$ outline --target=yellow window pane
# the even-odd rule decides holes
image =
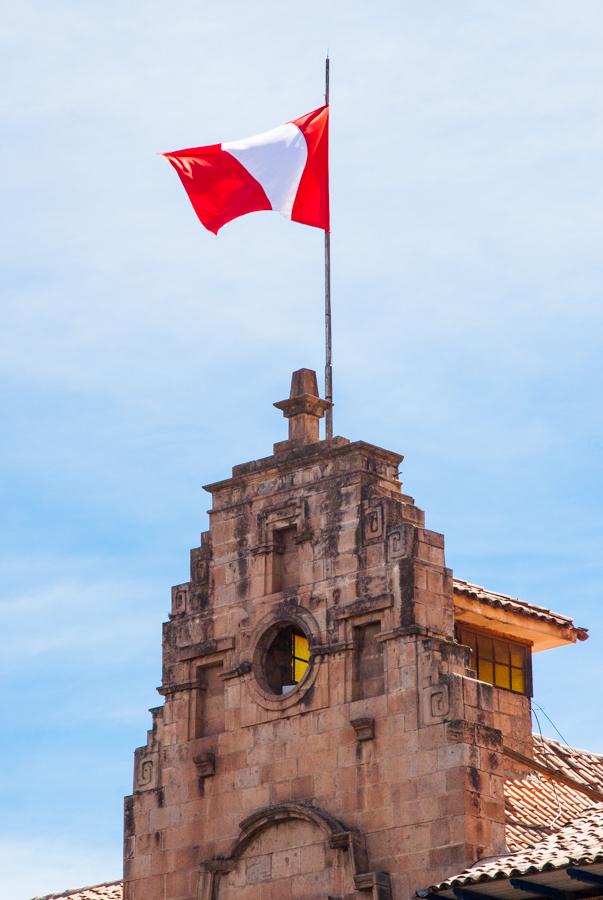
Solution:
[[[511,686],[512,690],[518,692],[525,693],[525,681],[524,672],[520,669],[513,668],[511,671]]]
[[[496,686],[509,689],[511,687],[510,670],[507,665],[495,664],[495,680],[494,682]]]
[[[460,643],[470,648],[469,661],[469,667],[474,670],[476,669],[477,647],[477,640],[475,634],[464,629],[460,629],[458,634]]]
[[[480,635],[479,637],[478,646],[479,657],[484,659],[493,660],[493,643],[491,639]]]
[[[303,677],[308,667],[308,662],[304,660],[294,659],[294,680],[297,684]]]
[[[479,679],[488,683],[493,684],[494,682],[494,678],[493,665],[491,661],[480,658],[479,660],[478,675]]]
[[[496,640],[494,642],[495,662],[509,665],[509,645],[507,642]]]
[[[310,655],[309,644],[308,640],[304,635],[294,634],[294,657],[305,661],[309,661]]]
[[[525,664],[525,653],[524,648],[514,644],[510,644],[511,656],[511,664],[516,667],[523,668]]]
[[[462,643],[468,646],[475,651],[477,648],[477,637],[474,633],[463,630],[461,633],[461,639]]]

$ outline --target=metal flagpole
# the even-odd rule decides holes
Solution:
[[[326,230],[324,235],[325,257],[325,399],[332,404],[332,344],[331,321],[331,295],[330,250],[330,232]],[[328,54],[325,60],[325,104],[329,106],[330,68],[330,62]],[[333,439],[333,414],[332,405],[326,411],[326,440]]]

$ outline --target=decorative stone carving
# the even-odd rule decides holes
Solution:
[[[208,554],[205,547],[191,549],[190,562],[191,560],[191,581],[197,585],[206,585],[209,580],[209,561]]]
[[[386,593],[375,596],[363,597],[337,608],[332,611],[332,617],[336,620],[342,620],[359,616],[363,616],[369,613],[391,608],[393,605],[393,594],[389,593]]]
[[[410,554],[410,529],[401,524],[394,527],[390,528],[387,540],[387,554],[388,560],[393,560],[403,558]]]
[[[270,544],[272,535],[275,529],[282,528],[290,525],[294,525],[298,526],[298,533],[303,533],[304,529],[302,526],[303,520],[304,507],[301,501],[297,500],[286,504],[264,509],[258,518],[258,536],[260,548]]]
[[[462,698],[463,684],[463,678],[453,673],[441,673],[435,676],[437,682],[424,687],[420,695],[420,707],[422,724],[427,726],[455,719],[460,719],[463,714],[463,702]]]
[[[371,897],[375,900],[391,900],[391,884],[389,874],[385,872],[367,872],[354,876],[354,884],[357,890],[362,891],[371,891]]]
[[[382,540],[384,535],[384,514],[383,503],[369,508],[368,504],[364,504],[363,513],[363,532],[365,544],[369,544],[374,541]]]
[[[443,721],[450,711],[450,693],[448,683],[443,683],[423,689],[421,697],[422,717],[424,725],[436,724]]]
[[[197,769],[199,795],[203,798],[205,791],[205,779],[215,776],[216,765],[214,752],[206,751],[193,757],[193,761]]]
[[[172,615],[183,615],[187,610],[187,605],[189,590],[189,585],[186,583],[172,587]]]
[[[199,778],[202,779],[213,776],[215,774],[216,764],[214,753],[208,751],[197,755],[193,759],[198,771]]]
[[[234,648],[235,644],[235,640],[233,636],[225,636],[217,639],[209,639],[202,642],[189,645],[178,651],[178,659],[181,661],[191,659],[204,657],[218,653],[224,653]]]
[[[152,790],[158,787],[158,753],[155,751],[150,751],[146,747],[140,748],[136,751],[134,788],[135,792],[140,792]]]
[[[362,717],[351,720],[351,724],[356,734],[356,740],[359,742],[373,740],[375,735],[375,726],[374,719],[369,717]]]

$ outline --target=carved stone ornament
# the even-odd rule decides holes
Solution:
[[[203,779],[214,775],[216,766],[215,755],[211,752],[204,752],[194,757],[193,761],[196,765],[199,777]]]
[[[187,608],[187,602],[189,591],[189,586],[186,582],[186,584],[177,585],[172,588],[172,615],[181,615],[185,613]]]
[[[360,742],[371,740],[373,740],[375,735],[375,723],[373,718],[367,717],[362,717],[351,720],[351,724],[356,734],[356,740]]]
[[[423,725],[437,724],[443,721],[450,711],[450,697],[449,686],[445,682],[437,685],[428,687],[424,689],[421,696],[422,715]]]
[[[141,748],[136,751],[134,790],[136,792],[140,792],[152,790],[158,787],[159,780],[158,753],[155,751],[150,751],[146,748]]]
[[[357,890],[364,891],[371,891],[371,897],[377,900],[391,900],[391,885],[389,873],[384,872],[369,872],[359,874],[354,877],[354,884]]]
[[[190,553],[190,558],[191,580],[194,584],[203,585],[207,585],[209,578],[209,562],[207,550],[203,547],[193,548]]]
[[[410,529],[403,524],[390,528],[387,540],[387,552],[388,560],[393,560],[407,557],[410,553],[410,545],[409,535]]]
[[[297,525],[299,534],[305,530],[302,528],[304,507],[300,500],[296,500],[286,504],[264,509],[258,516],[258,539],[260,547],[267,547],[270,545],[271,537],[275,529],[286,527],[290,525]]]
[[[365,505],[363,511],[363,528],[364,542],[368,544],[374,541],[382,540],[384,535],[384,513],[383,504],[372,507]]]

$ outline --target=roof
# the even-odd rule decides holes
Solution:
[[[120,879],[119,881],[106,882],[92,886],[67,890],[61,893],[55,893],[46,895],[42,897],[33,898],[33,900],[62,900],[123,900],[123,884]]]
[[[603,800],[603,756],[571,748],[554,740],[534,735],[534,758],[539,770],[527,769],[526,775],[520,778],[507,780],[505,786],[507,848],[513,852],[532,846],[543,838],[556,832],[561,824],[584,813],[587,809],[597,806],[593,792],[600,793]],[[557,774],[557,778],[550,777],[542,772],[543,767]]]
[[[476,865],[430,889],[433,892],[442,892],[452,888],[484,883],[496,880],[514,878],[574,866],[588,865],[603,861],[603,805],[588,811],[576,819],[565,824],[553,834],[531,847],[512,854],[501,855],[482,864]]]
[[[493,591],[461,579],[453,578],[453,591],[457,601],[457,618],[463,621],[479,623],[484,619],[490,620],[486,624],[492,626],[499,622],[505,621],[509,633],[515,632],[520,636],[526,636],[526,630],[535,634],[528,634],[534,645],[533,650],[545,649],[565,643],[588,639],[588,629],[576,626],[571,618],[541,606],[508,595]]]
[[[455,592],[468,596],[494,608],[502,608],[517,613],[557,625],[574,627],[572,618],[568,617],[527,601],[507,595],[489,590],[483,587],[458,578],[453,578],[453,588]],[[578,636],[579,641],[586,639],[589,630],[576,626],[576,631],[584,634]]]
[[[603,756],[571,748],[554,740],[534,735],[534,765],[526,758],[526,775],[505,781],[506,840],[509,852],[475,865],[429,888],[429,893],[451,898],[453,889],[480,883],[480,891],[503,897],[504,890],[503,880],[565,869],[569,866],[603,864]],[[580,890],[580,884],[563,874],[564,882],[558,885],[565,890]],[[493,885],[491,889],[483,889],[484,883]],[[593,798],[601,798],[601,802],[593,802]]]

